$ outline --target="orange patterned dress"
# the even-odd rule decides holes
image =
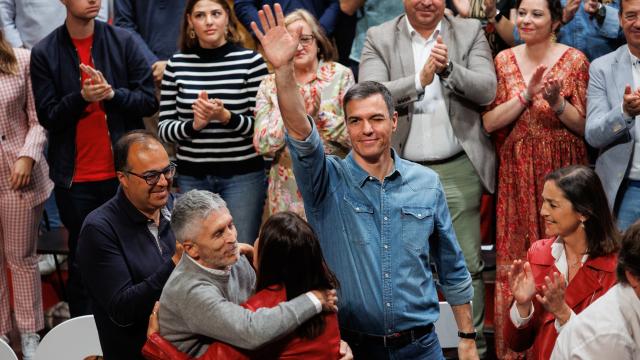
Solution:
[[[496,351],[499,359],[516,359],[524,356],[513,352],[507,348],[502,336],[502,330],[506,321],[510,321],[508,311],[512,301],[507,275],[510,264],[517,259],[525,259],[527,251],[532,242],[544,237],[544,225],[539,214],[542,203],[541,195],[544,183],[544,177],[552,170],[572,164],[587,164],[587,151],[583,138],[571,132],[559,119],[546,101],[539,94],[534,97],[532,104],[521,113],[520,117],[506,128],[496,133],[496,148],[498,152],[499,166],[497,205],[497,232],[496,236],[497,262],[495,302]],[[549,71],[547,76],[556,76],[564,80],[560,94],[584,116],[586,110],[586,94],[589,76],[588,71],[589,63],[583,52],[569,47]],[[526,88],[526,84],[518,66],[515,55],[510,48],[498,54],[495,59],[495,67],[498,81],[496,98],[490,109],[515,97]]]

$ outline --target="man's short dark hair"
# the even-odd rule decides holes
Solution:
[[[377,94],[380,94],[383,98],[388,110],[389,118],[392,117],[395,110],[393,98],[390,92],[383,84],[373,81],[363,81],[350,88],[345,95],[343,101],[343,110],[347,119],[348,115],[346,111],[347,105],[351,100],[360,100],[365,99]]]
[[[636,277],[640,278],[640,221],[637,221],[627,229],[623,236],[622,243],[618,257],[617,271],[616,271],[619,282],[625,284],[629,284],[625,271],[628,271]]]
[[[147,130],[133,130],[122,136],[116,143],[114,149],[114,164],[116,171],[124,171],[128,170],[128,163],[127,163],[129,148],[135,143],[146,143],[155,142],[160,143],[160,142],[156,135]]]

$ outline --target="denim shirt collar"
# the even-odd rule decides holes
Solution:
[[[356,161],[353,154],[353,150],[349,152],[349,153],[345,159],[350,176],[352,181],[360,187],[363,187],[368,180],[378,180],[372,176],[363,169]],[[405,166],[395,150],[391,148],[390,150],[394,163],[394,168],[389,174],[385,176],[385,179],[393,180],[398,176],[402,177],[402,175],[405,171]]]

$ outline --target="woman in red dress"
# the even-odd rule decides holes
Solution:
[[[257,274],[256,293],[242,306],[254,311],[263,307],[274,307],[280,303],[314,289],[323,288],[336,288],[338,284],[335,276],[329,269],[325,261],[317,238],[310,225],[297,214],[290,212],[281,212],[270,217],[265,223],[255,244],[254,266]],[[234,360],[257,359],[294,359],[327,360],[340,358],[340,335],[336,313],[323,312],[310,319],[289,335],[256,351],[242,350],[220,342],[213,342],[198,360],[210,360],[221,359]],[[186,354],[179,352],[174,346],[159,335],[155,309],[150,322],[148,339],[142,354],[149,360],[194,360]]]
[[[521,352],[530,349],[530,359],[549,359],[559,332],[568,321],[605,293],[617,282],[615,272],[619,239],[601,182],[593,170],[585,166],[575,165],[556,170],[547,176],[542,193],[543,201],[540,213],[544,221],[546,234],[550,238],[534,242],[528,252],[526,261],[514,260],[508,273],[509,285],[514,298],[503,327],[505,342],[512,350]]]
[[[512,299],[507,280],[508,269],[514,260],[523,258],[532,242],[540,238],[544,228],[538,213],[542,203],[541,196],[544,176],[554,169],[573,164],[585,164],[587,160],[586,146],[583,140],[589,60],[579,51],[553,41],[555,33],[560,25],[562,10],[559,0],[519,0],[517,4],[518,14],[517,26],[524,44],[501,52],[495,57],[495,67],[498,81],[496,99],[483,116],[483,125],[496,139],[499,163],[497,202],[497,228],[496,237],[497,261],[495,311],[495,328],[502,328],[506,320],[505,316]],[[517,358],[515,354],[508,354],[501,333],[496,332],[496,350],[500,359]]]

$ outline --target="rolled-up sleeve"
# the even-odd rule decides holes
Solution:
[[[473,293],[472,280],[465,263],[464,257],[458,243],[452,224],[450,215],[441,183],[438,180],[438,195],[434,211],[435,218],[435,231],[430,240],[431,256],[436,264],[440,286],[448,303],[452,305],[459,305],[469,303],[473,297]]]

